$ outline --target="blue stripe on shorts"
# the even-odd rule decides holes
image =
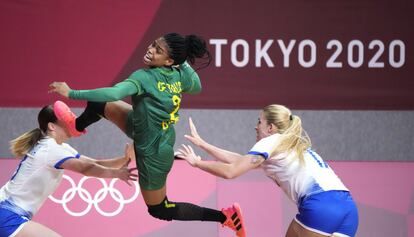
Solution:
[[[299,212],[296,216],[296,220],[304,227],[320,234],[330,235],[334,233],[338,233],[352,237],[355,236],[358,226],[358,213],[356,205],[348,191],[327,191],[308,196],[299,202]]]

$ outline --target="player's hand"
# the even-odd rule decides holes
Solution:
[[[117,175],[116,175],[118,179],[122,180],[130,186],[131,186],[130,180],[131,181],[136,181],[138,176],[137,174],[133,173],[134,170],[138,170],[137,169],[136,167],[130,168],[128,168],[128,167],[130,160],[125,164],[125,165],[118,169],[117,170]]]
[[[190,116],[189,121],[189,123],[191,135],[185,135],[184,137],[194,144],[195,145],[200,147],[204,141],[199,135],[197,131],[196,127],[193,122]]]
[[[118,173],[118,178],[122,180],[131,186],[131,183],[128,181],[136,181],[138,176],[137,174],[131,173],[135,170],[137,170],[137,167],[129,168],[128,167],[132,159],[135,159],[135,154],[134,150],[133,145],[127,143],[125,147],[125,149],[124,158],[125,162],[122,167],[119,168]]]
[[[51,93],[57,93],[67,98],[69,97],[69,91],[72,89],[66,84],[68,83],[62,82],[54,82],[49,85],[49,88],[48,92]]]
[[[191,166],[196,167],[198,162],[201,161],[201,157],[195,154],[195,153],[192,147],[183,144],[181,149],[178,150],[179,154],[176,155],[181,158],[186,160]]]
[[[127,143],[125,147],[124,157],[125,161],[125,162],[129,164],[130,161],[134,159],[135,159],[135,153],[133,145]]]

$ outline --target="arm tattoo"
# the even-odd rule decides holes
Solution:
[[[257,165],[261,164],[264,160],[264,158],[260,156],[256,155],[252,155],[251,157],[252,157],[251,159],[251,163]]]

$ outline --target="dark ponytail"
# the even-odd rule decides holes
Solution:
[[[40,111],[38,115],[38,121],[39,127],[44,134],[46,134],[49,122],[54,123],[58,122],[57,121],[57,118],[52,107],[53,106],[48,105],[46,106],[44,106]]]
[[[212,60],[211,54],[208,50],[207,45],[205,40],[198,36],[194,35],[188,35],[184,37],[177,33],[170,33],[163,36],[164,39],[168,47],[169,52],[169,56],[174,60],[174,65],[179,65],[187,61],[191,64],[195,64],[197,58],[201,59],[203,62],[200,63],[201,65],[198,69],[207,67]]]

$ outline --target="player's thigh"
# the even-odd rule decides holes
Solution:
[[[120,128],[121,130],[125,132],[126,128],[128,113],[133,110],[132,109],[132,105],[129,104],[123,101],[115,101],[113,102],[108,102],[105,107],[105,117],[110,121]]]
[[[54,231],[43,225],[33,221],[28,221],[19,232],[16,236],[17,237],[61,237],[61,235],[60,235]]]
[[[286,237],[326,237],[326,235],[322,235],[304,228],[294,220],[292,220],[291,224],[290,224],[286,234]]]
[[[141,189],[141,192],[145,202],[148,205],[157,205],[164,201],[164,200],[166,196],[166,186],[156,190],[149,190]]]
[[[334,235],[333,233],[331,237],[351,237],[349,236],[344,234],[338,233],[334,233]]]

